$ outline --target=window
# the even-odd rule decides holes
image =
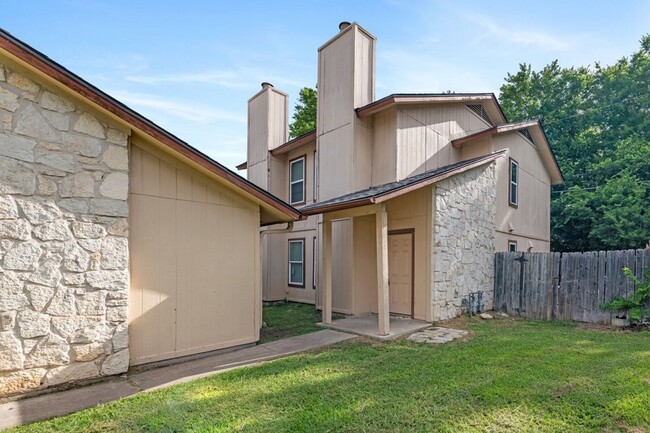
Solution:
[[[305,155],[290,162],[290,187],[289,191],[290,199],[290,204],[301,204],[305,203]]]
[[[511,252],[517,252],[517,242],[515,241],[509,241],[508,244],[508,251]]]
[[[518,207],[518,186],[519,168],[518,163],[514,160],[510,158],[510,165],[509,180],[510,184],[509,191],[509,204],[514,207]]]
[[[304,287],[304,239],[289,240],[288,283],[291,286]]]
[[[313,266],[312,268],[313,278],[312,284],[314,289],[316,289],[317,283],[317,273],[318,253],[317,238],[313,236]]]

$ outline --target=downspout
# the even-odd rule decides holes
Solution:
[[[268,273],[265,272],[263,259],[264,257],[264,252],[263,245],[266,235],[273,234],[290,233],[293,229],[294,221],[288,221],[286,228],[278,229],[260,229],[260,262],[262,273],[263,278],[266,282],[268,288]],[[259,313],[259,323],[261,328],[263,321],[262,312],[263,308],[260,308]],[[261,287],[262,293],[261,299],[263,304],[263,283]]]

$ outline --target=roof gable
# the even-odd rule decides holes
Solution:
[[[69,89],[78,97],[88,102],[92,105],[113,115],[130,125],[135,129],[168,147],[177,155],[199,165],[232,186],[238,191],[258,203],[266,214],[262,218],[262,223],[266,224],[299,219],[301,216],[300,212],[276,197],[243,178],[203,153],[99,89],[32,47],[16,38],[4,30],[0,28],[0,56],[4,56],[25,67],[48,77],[60,85]]]
[[[356,109],[357,116],[361,118],[375,114],[390,108],[396,105],[429,105],[445,103],[464,103],[473,104],[480,103],[485,104],[492,120],[497,124],[507,123],[507,119],[493,93],[446,93],[442,94],[392,94],[364,106]]]
[[[497,135],[521,131],[527,129],[530,133],[538,153],[548,172],[553,185],[560,184],[564,182],[563,176],[544,130],[539,120],[529,120],[527,121],[503,124],[461,137],[451,141],[453,147],[460,149],[465,145],[470,145],[480,139]],[[528,138],[521,137],[527,141]]]

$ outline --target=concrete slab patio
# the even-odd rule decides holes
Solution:
[[[404,317],[394,316],[390,316],[390,333],[384,336],[378,335],[378,317],[374,314],[369,315],[355,316],[333,321],[329,326],[319,322],[318,325],[332,329],[369,337],[381,340],[391,340],[431,326],[431,323],[419,321]]]
[[[302,335],[225,353],[219,353],[201,358],[166,366],[119,376],[101,383],[10,402],[0,405],[0,430],[15,426],[38,421],[79,411],[93,406],[127,397],[143,391],[150,391],[189,381],[242,366],[255,364],[327,346],[344,341],[356,338],[356,335],[329,330],[325,330]]]

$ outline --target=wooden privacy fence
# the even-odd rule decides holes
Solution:
[[[636,290],[635,283],[624,275],[623,268],[628,267],[642,281],[645,268],[650,268],[650,250],[639,250],[608,251],[577,253],[495,253],[495,276],[494,309],[511,314],[520,314],[530,319],[545,320],[560,320],[596,323],[610,323],[613,315],[609,312],[600,310],[598,306],[618,296],[627,297]]]

